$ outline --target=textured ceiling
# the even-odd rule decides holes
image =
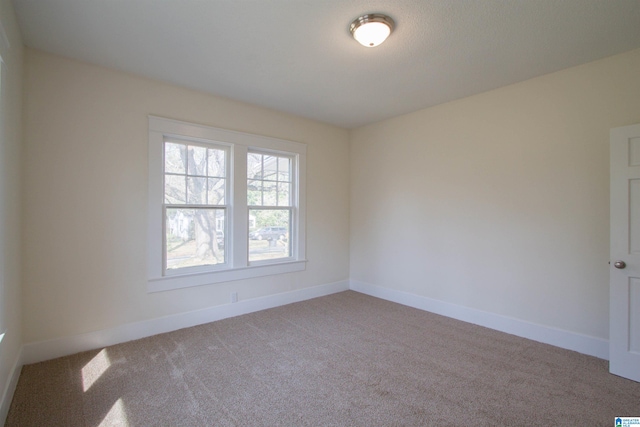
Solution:
[[[25,43],[31,47],[92,63],[287,112],[347,128],[351,128],[449,101],[640,47],[640,0],[397,0],[391,1],[327,0],[13,0]],[[396,29],[387,41],[377,48],[364,48],[350,37],[347,26],[360,14],[383,11],[396,21]]]

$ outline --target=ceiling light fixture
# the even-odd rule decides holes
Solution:
[[[384,42],[394,29],[395,24],[392,18],[383,14],[374,13],[364,15],[357,18],[350,24],[350,31],[355,40],[366,47],[374,47],[379,45]]]

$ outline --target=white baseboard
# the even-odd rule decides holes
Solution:
[[[547,344],[608,360],[609,356],[609,344],[607,340],[529,322],[513,318],[441,301],[418,295],[351,280],[350,289],[355,291],[386,300],[475,324]]]
[[[23,364],[29,364],[129,341],[215,321],[314,298],[344,291],[349,290],[349,280],[337,282],[238,302],[189,312],[176,314],[149,320],[121,325],[114,328],[92,332],[84,334],[25,344],[23,348]]]
[[[0,425],[4,425],[8,414],[13,397],[23,365],[22,358],[23,351],[21,349],[18,353],[10,372],[8,380],[4,388],[1,401],[0,402]]]

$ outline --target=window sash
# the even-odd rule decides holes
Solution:
[[[205,205],[211,206],[220,205],[228,206],[228,201],[230,196],[229,173],[229,159],[231,152],[231,147],[217,144],[213,141],[197,141],[185,138],[165,137],[163,144],[163,185],[164,191],[163,204]],[[185,146],[186,157],[183,161],[184,172],[167,171],[167,161],[166,157],[168,144],[179,145]],[[183,178],[183,203],[167,203],[167,182],[169,177]],[[198,171],[190,171],[189,165],[191,164],[189,155],[190,147],[195,147],[205,149],[205,157],[204,174],[192,173]],[[224,152],[224,163],[223,161],[224,174],[209,174],[210,168],[209,150],[220,151]],[[211,197],[210,192],[213,191],[209,186],[211,182],[216,180],[224,180],[223,193],[222,198],[227,202],[223,203],[210,203]],[[193,192],[190,189],[190,180],[205,180],[204,184],[204,200],[202,197],[202,188],[199,195],[195,193],[196,197],[200,196],[199,203],[194,202],[190,202],[190,196]]]
[[[177,275],[210,271],[220,270],[229,268],[229,256],[227,252],[229,232],[227,232],[228,214],[227,206],[219,206],[201,205],[197,206],[189,205],[163,205],[163,225],[162,229],[163,245],[163,269],[164,275]],[[194,266],[186,266],[173,269],[168,268],[168,250],[169,246],[167,240],[168,229],[167,218],[167,211],[172,209],[175,210],[200,210],[223,211],[223,215],[224,225],[222,230],[223,262],[218,262],[215,264],[206,264]],[[216,242],[214,243],[219,249],[219,242],[217,226],[217,217],[214,215],[214,225]],[[212,246],[213,255],[215,255],[215,251]],[[197,244],[197,235],[194,238]],[[198,232],[194,229],[194,234]]]
[[[260,203],[253,203],[247,199],[248,206],[252,208],[259,206],[266,206],[275,207],[280,206],[291,207],[295,207],[296,203],[294,196],[296,192],[295,184],[297,167],[295,154],[289,153],[276,152],[268,150],[263,150],[249,149],[247,155],[247,163],[248,165],[250,155],[261,155],[261,171],[258,177],[247,175],[247,190],[250,186],[249,182],[260,183]],[[276,158],[275,165],[275,179],[271,179],[265,178],[264,168],[265,164],[264,156],[271,156]],[[265,193],[264,189],[266,183],[275,184],[275,204],[264,204]],[[280,179],[280,159],[288,160],[288,180]],[[286,203],[282,203],[280,196],[281,188],[288,188],[288,199]]]
[[[279,230],[282,225],[276,220],[258,225],[258,220],[254,231],[249,233],[248,250],[248,261],[249,265],[261,265],[269,263],[286,261],[294,259],[294,255],[296,252],[297,233],[295,232],[296,216],[294,207],[274,207],[270,206],[262,207],[251,206],[249,209],[249,216],[254,211],[288,212],[286,223],[286,231]],[[264,234],[268,243],[268,247],[258,248],[254,240],[259,240],[254,236],[257,234]],[[279,247],[285,248],[286,255],[278,257]],[[262,233],[258,233],[265,229],[269,229]],[[284,235],[284,239],[279,236]],[[278,228],[278,231],[273,229]]]

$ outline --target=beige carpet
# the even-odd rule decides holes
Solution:
[[[111,425],[160,426],[529,426],[614,426],[614,416],[640,416],[640,384],[608,374],[605,361],[348,291],[338,294],[255,313],[24,367],[6,423],[7,426],[88,426]]]

